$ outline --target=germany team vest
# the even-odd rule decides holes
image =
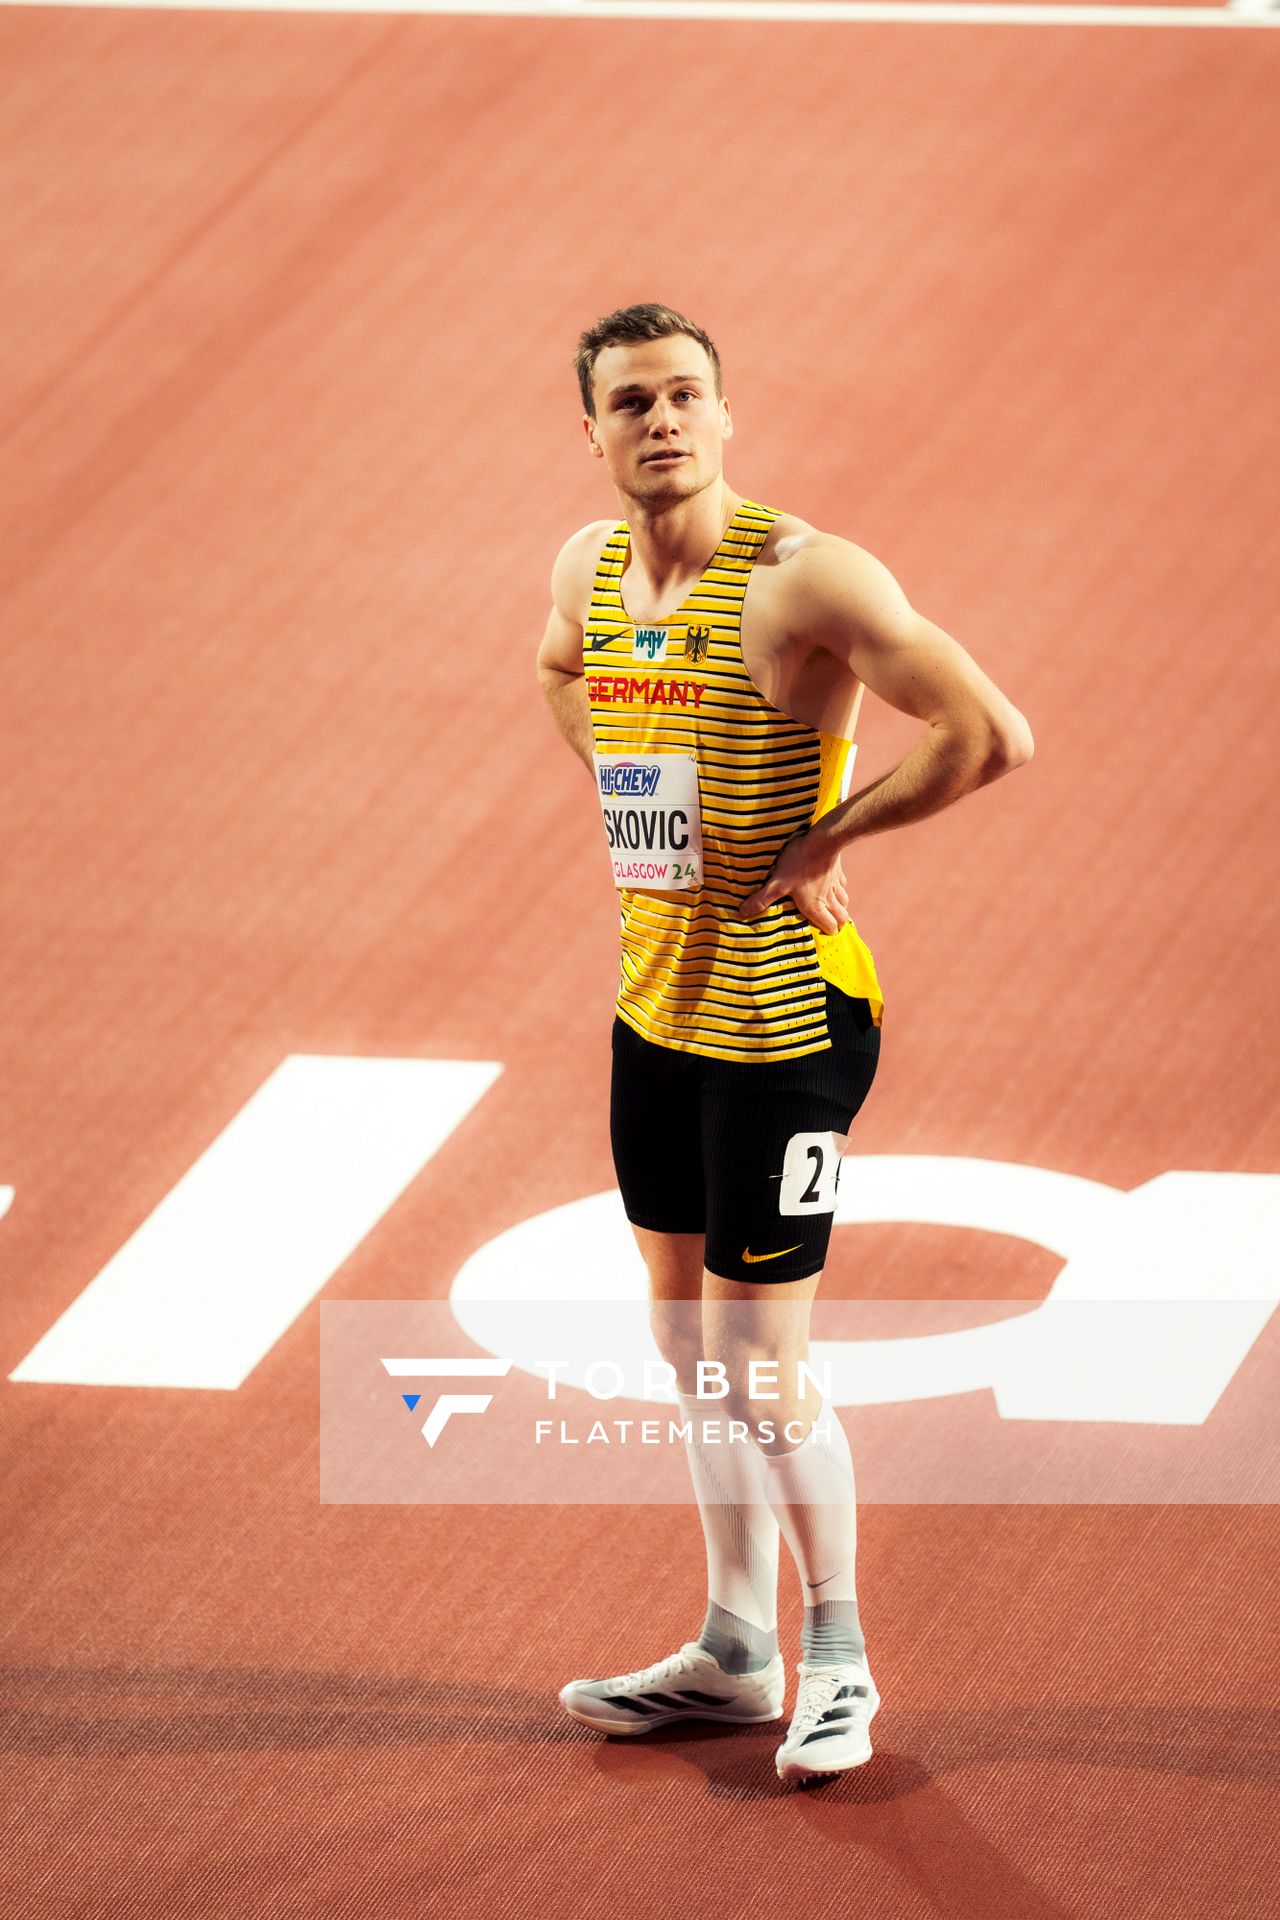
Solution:
[[[649,625],[633,623],[624,608],[619,585],[629,552],[628,523],[615,526],[598,563],[584,639],[585,679],[591,710],[598,787],[621,908],[621,978],[616,1013],[643,1037],[665,1047],[737,1062],[788,1060],[829,1048],[825,983],[870,1002],[873,1020],[880,1025],[884,1005],[871,953],[851,923],[832,936],[814,929],[785,898],[750,922],[735,918],[736,906],[763,883],[782,845],[846,796],[851,743],[795,720],[769,704],[746,673],[739,623],[750,572],[779,511],[743,500],[695,588],[672,617]]]

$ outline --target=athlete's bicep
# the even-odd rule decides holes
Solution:
[[[799,614],[811,638],[853,671],[871,691],[895,708],[930,724],[993,737],[1005,751],[1029,759],[1032,742],[1027,721],[958,641],[913,608],[889,569],[863,550],[841,541],[800,556],[791,564],[804,566],[797,583]]]
[[[571,536],[558,553],[551,574],[551,609],[537,656],[538,669],[549,668],[556,672],[579,675],[583,673],[584,613],[590,594],[590,584],[600,529],[610,523],[593,523]]]
[[[582,627],[553,603],[544,633],[538,649],[537,664],[539,671],[550,669],[556,672],[577,675],[583,673],[583,651],[584,637]]]

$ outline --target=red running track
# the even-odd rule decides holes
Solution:
[[[326,1299],[444,1298],[460,1262],[502,1228],[612,1183],[605,1116],[615,917],[585,783],[540,713],[531,668],[558,542],[615,505],[584,453],[569,362],[579,328],[616,303],[665,298],[710,328],[736,411],[731,483],[868,546],[1029,714],[1038,744],[1032,767],[917,829],[870,839],[848,863],[856,912],[887,990],[884,1065],[853,1144],[863,1154],[961,1154],[1058,1169],[1129,1189],[1167,1170],[1276,1171],[1274,735],[1278,546],[1274,108],[1280,40],[1270,34],[1007,28],[705,25],[7,10],[0,17],[4,693],[0,1176],[16,1193],[0,1231],[6,1376],[289,1052],[502,1060],[503,1077],[329,1284]],[[610,1745],[561,1719],[562,1679],[652,1659],[697,1629],[704,1567],[694,1516],[655,1508],[350,1508],[319,1503],[315,1305],[232,1393],[4,1383],[5,1920],[509,1913],[1049,1917],[1260,1916],[1274,1888],[1277,1525],[1273,1505],[865,1505],[858,1580],[883,1706],[872,1765],[816,1798],[777,1789],[773,1730]],[[881,1225],[839,1236],[835,1291],[1035,1302],[1056,1260],[998,1235]],[[1278,1364],[1269,1329],[1210,1416],[1261,1453]],[[894,762],[913,730],[868,701],[859,778]],[[874,1408],[850,1416],[855,1454],[881,1430]]]

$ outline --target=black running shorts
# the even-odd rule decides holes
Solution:
[[[630,1222],[660,1232],[706,1234],[706,1269],[730,1280],[767,1284],[799,1280],[820,1271],[826,1259],[835,1208],[840,1145],[873,1084],[882,1038],[866,999],[848,997],[828,982],[826,990],[830,1048],[787,1061],[756,1063],[725,1062],[656,1045],[615,1016],[612,1040],[611,1139],[619,1186]]]

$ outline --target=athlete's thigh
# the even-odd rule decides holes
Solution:
[[[610,1127],[613,1158],[624,1209],[632,1226],[653,1235],[683,1239],[686,1245],[663,1248],[641,1240],[642,1253],[648,1247],[660,1256],[660,1271],[675,1270],[676,1277],[689,1269],[687,1237],[705,1232],[705,1202],[699,1112],[697,1057],[652,1044],[617,1017],[613,1025]]]
[[[879,1058],[880,1034],[864,1001],[852,1001],[830,986],[827,1006],[832,1048],[792,1061],[757,1065],[719,1064],[707,1075],[702,1104],[703,1167],[706,1190],[706,1266],[709,1273],[731,1281],[767,1286],[794,1282],[820,1273],[828,1252],[844,1140],[872,1085]]]

